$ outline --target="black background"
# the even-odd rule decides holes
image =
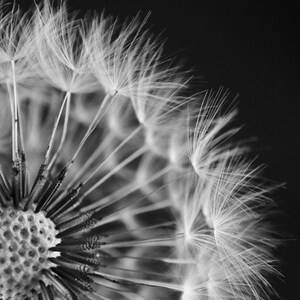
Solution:
[[[287,232],[291,232],[296,239],[300,235],[300,202],[298,190],[300,186],[299,177],[299,133],[298,126],[300,93],[299,88],[300,78],[299,41],[299,1],[231,0],[166,1],[86,0],[69,0],[69,8],[83,11],[94,10],[101,12],[105,7],[106,13],[118,16],[122,21],[126,16],[133,17],[140,11],[142,17],[151,11],[148,23],[155,35],[162,32],[162,37],[167,39],[165,43],[165,51],[167,55],[174,55],[185,64],[187,69],[193,68],[195,74],[202,76],[202,81],[207,81],[206,86],[216,88],[221,85],[230,88],[233,96],[238,94],[239,122],[245,125],[241,134],[247,137],[257,137],[260,146],[258,162],[264,162],[268,165],[265,170],[265,175],[273,180],[286,183],[285,187],[277,191],[273,196],[285,213],[282,224]],[[300,270],[299,261],[300,251],[299,242],[292,241],[282,247],[279,254],[283,262],[281,270],[285,276],[285,283],[275,283],[281,299],[299,299],[299,277]],[[21,1],[29,3],[34,1]]]

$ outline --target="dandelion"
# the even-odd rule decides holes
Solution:
[[[103,15],[92,20],[80,19],[68,13],[64,3],[55,8],[46,0],[31,11],[23,14],[18,8],[2,4],[0,26],[0,287],[0,299],[28,300],[81,299],[97,300],[128,299],[263,299],[273,291],[268,280],[268,274],[276,274],[272,250],[276,245],[271,229],[264,220],[265,208],[270,202],[267,195],[271,188],[259,183],[258,169],[252,168],[245,155],[246,147],[229,142],[237,130],[228,128],[236,112],[231,110],[223,113],[223,106],[228,93],[207,91],[188,95],[189,77],[162,56],[162,47],[149,33],[138,17],[120,26],[117,20]]]

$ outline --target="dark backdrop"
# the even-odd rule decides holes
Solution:
[[[133,18],[139,11],[143,17],[151,10],[148,23],[154,33],[162,33],[162,38],[167,38],[165,50],[166,54],[175,55],[184,62],[187,68],[191,68],[207,82],[207,86],[216,88],[222,85],[231,89],[233,95],[239,94],[240,123],[245,124],[242,133],[245,137],[253,136],[257,137],[261,146],[259,160],[268,164],[265,170],[266,176],[278,182],[285,182],[287,186],[275,193],[273,197],[279,201],[280,206],[286,215],[281,222],[285,225],[285,230],[293,233],[294,237],[299,237],[299,214],[300,204],[297,189],[300,185],[298,181],[299,153],[299,134],[298,125],[300,92],[299,94],[300,72],[298,23],[299,15],[299,1],[231,0],[166,1],[86,0],[69,0],[69,6],[73,9],[102,11],[104,7],[107,13],[119,16],[121,20],[128,16]],[[299,264],[300,248],[298,242],[291,241],[279,251],[283,261],[282,271],[285,276],[285,283],[277,283],[279,295],[284,299],[299,299],[299,278],[300,268]],[[21,1],[30,3],[34,1]]]

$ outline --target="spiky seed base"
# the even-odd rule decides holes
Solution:
[[[48,269],[52,263],[49,261],[49,257],[55,257],[56,253],[52,251],[48,253],[48,249],[57,245],[61,241],[55,237],[57,233],[54,223],[48,218],[46,218],[43,212],[35,213],[31,211],[23,211],[9,207],[4,209],[0,207],[0,299],[25,299],[28,295],[29,290],[38,286],[42,275],[41,270],[45,268]]]

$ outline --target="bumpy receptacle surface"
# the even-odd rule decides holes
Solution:
[[[55,237],[57,233],[54,224],[50,219],[46,218],[43,212],[36,213],[29,211],[16,210],[11,207],[4,209],[0,207],[0,299],[6,300],[11,299],[25,299],[28,295],[30,290],[37,287],[38,283],[42,276],[41,272],[43,269],[51,267],[51,262],[47,261],[50,257],[57,256],[57,253],[48,251],[49,248],[58,244],[60,240]]]

